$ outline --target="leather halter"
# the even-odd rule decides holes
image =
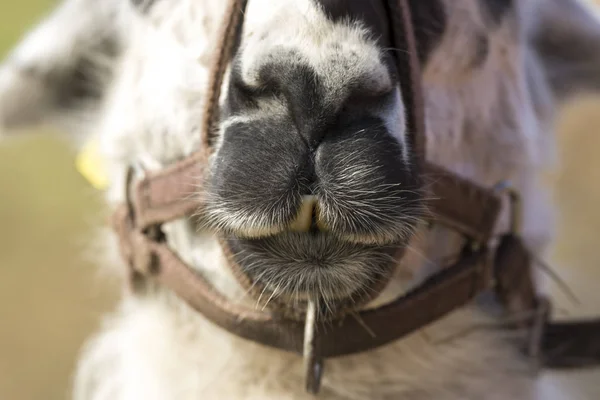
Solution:
[[[270,310],[260,311],[232,303],[215,289],[204,277],[184,263],[168,246],[161,228],[163,224],[184,217],[189,217],[203,207],[202,190],[211,137],[217,120],[218,102],[224,74],[240,35],[246,0],[229,0],[207,94],[202,147],[197,153],[161,171],[150,173],[136,182],[129,173],[127,185],[127,202],[114,213],[114,227],[119,236],[122,255],[130,267],[130,287],[140,296],[139,284],[149,279],[169,289],[207,319],[234,335],[282,350],[303,354],[307,363],[307,391],[318,392],[324,359],[367,351],[399,339],[418,330],[467,304],[484,291],[493,289],[507,310],[513,313],[527,312],[532,315],[519,326],[529,331],[528,353],[545,366],[578,366],[600,362],[600,345],[596,337],[600,337],[600,321],[568,324],[548,324],[549,302],[536,296],[531,276],[531,257],[516,234],[507,234],[494,252],[488,246],[501,209],[500,193],[492,188],[483,188],[439,166],[425,162],[425,126],[419,62],[408,0],[383,0],[379,2],[345,1],[378,11],[390,32],[381,32],[388,37],[393,48],[404,48],[406,52],[396,51],[399,80],[404,86],[402,95],[408,111],[408,132],[413,132],[410,142],[417,155],[422,173],[436,178],[429,188],[433,198],[439,199],[428,204],[432,217],[431,222],[442,224],[462,234],[468,241],[458,261],[437,274],[409,293],[384,306],[341,316],[333,321],[321,322],[307,316],[306,322],[286,318]],[[338,7],[341,0],[325,0],[320,3],[325,9],[334,2]],[[575,342],[568,341],[573,333],[579,339]]]

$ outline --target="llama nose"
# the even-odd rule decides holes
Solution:
[[[301,232],[301,233],[322,231],[326,230],[324,225],[320,220],[318,213],[318,203],[317,198],[313,195],[307,195],[303,196],[301,205],[295,218],[289,226],[289,230],[293,232]]]

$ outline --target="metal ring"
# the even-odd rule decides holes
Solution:
[[[317,303],[313,300],[309,300],[306,313],[304,336],[304,346],[303,351],[305,374],[305,380],[306,390],[315,396],[319,391],[323,372],[323,360],[319,353],[319,346],[316,320],[317,318]]]
[[[523,209],[522,204],[522,199],[519,193],[509,180],[504,180],[493,186],[495,192],[500,195],[508,193],[510,201],[510,232],[519,236],[522,229]]]

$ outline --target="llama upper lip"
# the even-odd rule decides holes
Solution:
[[[291,235],[305,241],[316,240],[329,240],[337,242],[352,243],[352,242],[344,239],[341,235],[337,235],[331,232],[315,228],[312,224],[309,230],[302,230],[288,229],[276,232],[270,234],[258,235],[255,236],[235,233],[225,236],[234,241],[252,242],[256,243],[262,241],[267,241]]]
[[[366,234],[355,234],[352,232],[343,232],[330,229],[322,222],[313,217],[307,221],[303,221],[294,227],[287,225],[237,230],[231,231],[221,231],[222,236],[230,239],[244,241],[257,241],[278,238],[288,235],[288,237],[293,236],[305,241],[316,240],[330,240],[336,243],[344,243],[353,244],[359,246],[366,246],[383,247],[396,246],[405,241],[409,236],[406,235],[402,236],[394,237],[384,240],[376,236],[371,237]]]

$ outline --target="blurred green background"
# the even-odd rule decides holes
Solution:
[[[0,400],[57,400],[67,398],[77,353],[84,340],[100,323],[100,317],[114,302],[116,290],[99,277],[89,255],[94,243],[93,227],[103,222],[101,194],[92,189],[74,169],[74,153],[65,142],[47,132],[37,132],[30,136],[3,141],[0,147]],[[552,262],[562,266],[560,273],[578,294],[583,304],[576,306],[568,303],[559,292],[555,298],[574,315],[600,315],[600,294],[597,288],[600,281],[600,256],[597,250],[600,233],[600,156],[600,102],[596,99],[586,99],[568,108],[560,118],[559,137],[563,167],[551,180],[557,187],[556,196],[561,212],[559,221],[560,231]],[[0,4],[0,54],[4,55],[11,46],[57,2],[52,0],[21,0],[17,2],[2,0]],[[574,381],[573,398],[591,399],[590,394],[600,380],[600,371],[578,375]]]
[[[92,228],[103,222],[101,194],[93,190],[74,168],[74,153],[66,142],[47,132],[32,132],[32,136],[0,141],[0,400],[61,400],[67,398],[77,353],[84,339],[99,325],[102,312],[108,310],[115,290],[97,277],[97,269],[91,262],[89,247],[93,242]],[[0,53],[3,57],[12,45],[34,24],[58,2],[54,0],[1,0],[0,5]]]

